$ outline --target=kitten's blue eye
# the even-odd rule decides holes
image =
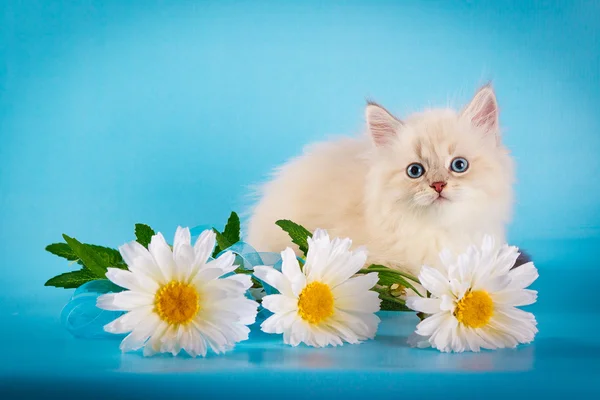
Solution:
[[[468,161],[466,159],[461,157],[458,157],[453,159],[450,166],[452,171],[456,172],[457,173],[462,173],[466,171],[468,169],[469,165]]]
[[[410,178],[415,179],[420,177],[424,174],[425,170],[423,166],[421,164],[417,163],[412,163],[414,164],[410,164],[407,168],[407,174]]]

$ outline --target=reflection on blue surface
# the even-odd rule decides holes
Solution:
[[[586,395],[590,398],[600,395],[596,380],[600,373],[600,337],[596,334],[600,329],[600,316],[594,296],[600,274],[594,267],[596,260],[589,252],[586,259],[580,254],[578,273],[569,272],[569,279],[557,271],[557,264],[567,265],[566,259],[555,256],[555,261],[537,263],[542,274],[534,286],[540,293],[539,303],[527,308],[536,314],[540,331],[534,343],[514,349],[457,354],[444,354],[431,349],[413,349],[405,342],[419,320],[411,313],[381,312],[382,322],[376,340],[334,348],[317,349],[301,346],[294,348],[283,344],[280,335],[267,335],[254,326],[250,340],[239,344],[233,351],[220,356],[210,354],[205,360],[163,355],[145,359],[140,353],[120,354],[119,338],[98,340],[74,339],[59,323],[58,312],[68,295],[67,291],[49,289],[41,296],[18,298],[4,292],[0,300],[0,318],[7,329],[0,330],[0,342],[6,344],[0,369],[0,391],[34,395],[50,389],[52,393],[62,393],[65,388],[76,393],[85,393],[86,398],[102,398],[133,390],[140,396],[197,398],[200,393],[204,396],[242,396],[246,392],[268,384],[269,390],[260,392],[262,398],[280,398],[283,391],[288,399],[312,395],[357,398],[394,393],[443,396],[447,398],[477,398],[485,392],[485,398],[523,397],[532,392],[541,397],[565,395]],[[535,246],[550,257],[560,253],[555,250],[565,244],[559,241]],[[577,255],[577,247],[569,249]],[[600,246],[600,241],[588,245]]]
[[[596,1],[368,1],[322,2],[217,1],[9,0],[0,2],[0,272],[0,399],[8,391],[36,397],[64,397],[65,390],[83,399],[126,393],[128,397],[249,397],[246,392],[260,388],[260,397],[364,397],[521,398],[532,391],[542,398],[584,396],[599,398],[599,331],[597,251],[600,246],[600,213],[597,178],[600,167],[600,3]],[[197,360],[168,357],[144,359],[138,354],[120,354],[117,340],[76,340],[60,326],[59,313],[73,292],[43,287],[45,280],[66,270],[67,263],[41,250],[64,232],[86,242],[117,246],[133,238],[133,223],[145,222],[170,237],[178,225],[222,225],[232,209],[242,211],[250,185],[261,180],[271,168],[297,153],[306,144],[333,134],[352,134],[362,129],[364,97],[374,98],[402,116],[428,105],[463,105],[479,84],[493,78],[498,95],[505,141],[516,159],[518,175],[515,220],[509,230],[511,242],[530,251],[539,269],[539,303],[531,308],[538,316],[540,332],[535,343],[515,350],[456,355],[407,348],[405,340],[417,321],[409,315],[385,314],[377,339],[357,346],[320,350],[284,347],[278,338],[254,333],[255,338],[225,356]]]

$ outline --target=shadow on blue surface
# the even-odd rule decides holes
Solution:
[[[239,344],[235,350],[220,356],[210,355],[206,359],[175,358],[167,354],[145,359],[140,353],[120,354],[117,339],[87,340],[73,338],[60,325],[58,315],[68,292],[48,288],[41,297],[0,299],[3,325],[11,328],[0,331],[2,342],[7,344],[0,367],[0,392],[12,396],[69,396],[89,399],[125,396],[130,399],[164,397],[191,398],[294,398],[343,396],[347,398],[363,398],[367,396],[389,396],[397,392],[400,397],[415,396],[454,398],[524,398],[533,390],[541,398],[580,395],[593,397],[600,395],[596,380],[600,373],[600,339],[597,334],[600,327],[600,315],[592,292],[600,276],[598,271],[590,269],[579,279],[567,279],[555,268],[550,268],[543,262],[537,265],[542,274],[536,285],[541,294],[539,302],[528,308],[537,315],[540,331],[534,343],[517,348],[477,353],[443,354],[431,349],[412,349],[406,342],[418,320],[413,314],[381,312],[382,323],[376,339],[359,345],[320,349],[302,346],[295,348],[283,345],[279,335],[267,335],[254,328],[249,341]],[[546,248],[545,254],[552,255],[550,248]]]

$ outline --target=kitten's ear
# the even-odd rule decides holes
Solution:
[[[499,137],[499,112],[496,97],[492,86],[488,84],[479,89],[467,107],[462,111],[461,116],[469,119],[474,126],[482,129],[487,133],[493,134]]]
[[[376,146],[386,146],[397,134],[398,129],[403,125],[401,121],[396,118],[384,108],[374,103],[369,102],[366,108],[366,120],[370,134]]]

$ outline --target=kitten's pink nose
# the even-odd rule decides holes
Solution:
[[[441,193],[446,185],[446,182],[441,182],[435,182],[430,185],[437,193]]]

